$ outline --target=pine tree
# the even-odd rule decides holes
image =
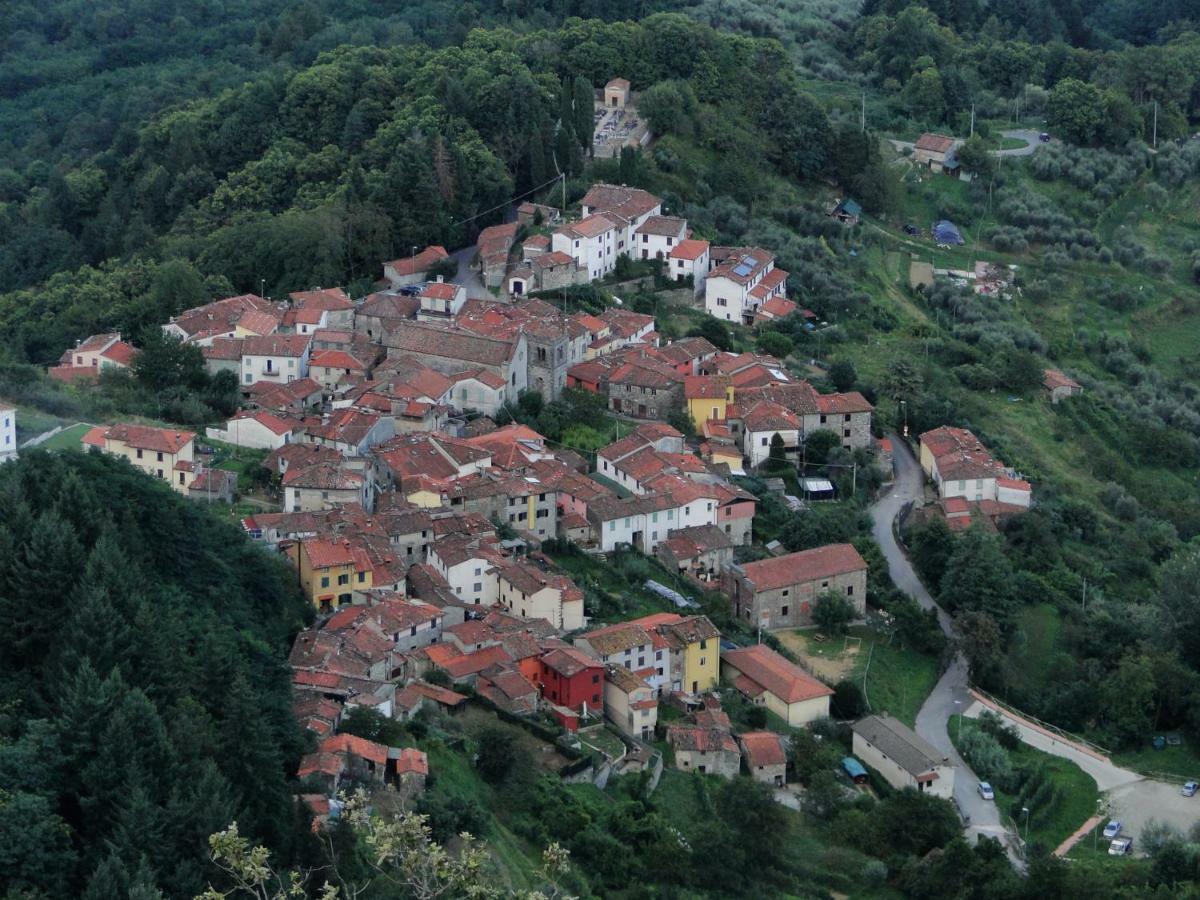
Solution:
[[[117,852],[111,852],[93,871],[81,896],[81,900],[112,900],[126,897],[129,887],[129,873]]]
[[[36,667],[45,655],[57,630],[66,600],[74,589],[85,563],[85,554],[72,525],[52,509],[36,518],[30,533],[19,544],[11,560],[10,576],[0,593],[0,613],[6,625],[1,645],[14,655],[6,661],[11,665]]]
[[[157,803],[151,800],[144,787],[139,784],[133,786],[122,798],[115,812],[115,824],[108,845],[129,868],[139,861],[143,864],[138,868],[152,872],[157,869],[165,871],[171,864],[173,854],[172,849],[164,840],[166,832],[164,812]],[[150,860],[156,861],[158,866],[149,866]]]

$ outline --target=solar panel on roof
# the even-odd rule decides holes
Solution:
[[[745,263],[742,263],[735,267],[733,271],[736,274],[743,277],[748,276],[752,270],[752,266]]]

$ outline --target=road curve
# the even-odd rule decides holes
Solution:
[[[962,654],[956,654],[952,663],[943,674],[918,713],[915,731],[935,748],[944,753],[958,769],[955,779],[955,800],[966,823],[965,832],[969,837],[989,836],[1002,840],[1015,864],[1022,865],[1014,852],[1011,832],[1002,824],[999,811],[994,802],[984,801],[978,791],[979,780],[954,749],[947,730],[950,715],[965,712],[974,701],[968,692],[969,682],[967,666]],[[939,607],[921,582],[895,537],[893,524],[905,504],[923,497],[924,475],[906,440],[895,434],[889,434],[892,443],[895,479],[892,487],[871,507],[874,537],[886,559],[891,577],[898,588],[914,597],[923,608],[936,610],[939,623],[946,636],[952,636],[952,619]]]

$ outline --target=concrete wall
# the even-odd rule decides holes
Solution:
[[[859,734],[854,733],[852,746],[853,752],[864,764],[878,771],[887,782],[897,789],[911,788],[919,789],[916,779],[898,764]],[[922,792],[946,799],[953,798],[954,776],[954,766],[938,766],[934,771],[938,777],[924,787]]]

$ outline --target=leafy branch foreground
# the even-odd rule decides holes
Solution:
[[[321,900],[354,900],[371,889],[378,895],[430,900],[437,898],[519,898],[523,900],[570,900],[554,883],[569,870],[569,852],[553,842],[543,852],[543,865],[536,875],[546,890],[512,891],[497,885],[492,878],[486,846],[465,832],[459,836],[461,848],[454,853],[433,840],[427,816],[405,811],[389,819],[372,812],[366,795],[361,789],[343,803],[342,815],[361,843],[366,880],[358,881],[342,876],[331,838],[324,834],[330,865],[325,869],[276,871],[272,866],[268,849],[253,845],[239,833],[237,822],[209,838],[211,861],[227,875],[232,887],[223,891],[210,887],[195,900],[217,900],[245,896],[266,900],[301,900],[307,896],[308,883],[318,874],[325,880],[316,896]]]

